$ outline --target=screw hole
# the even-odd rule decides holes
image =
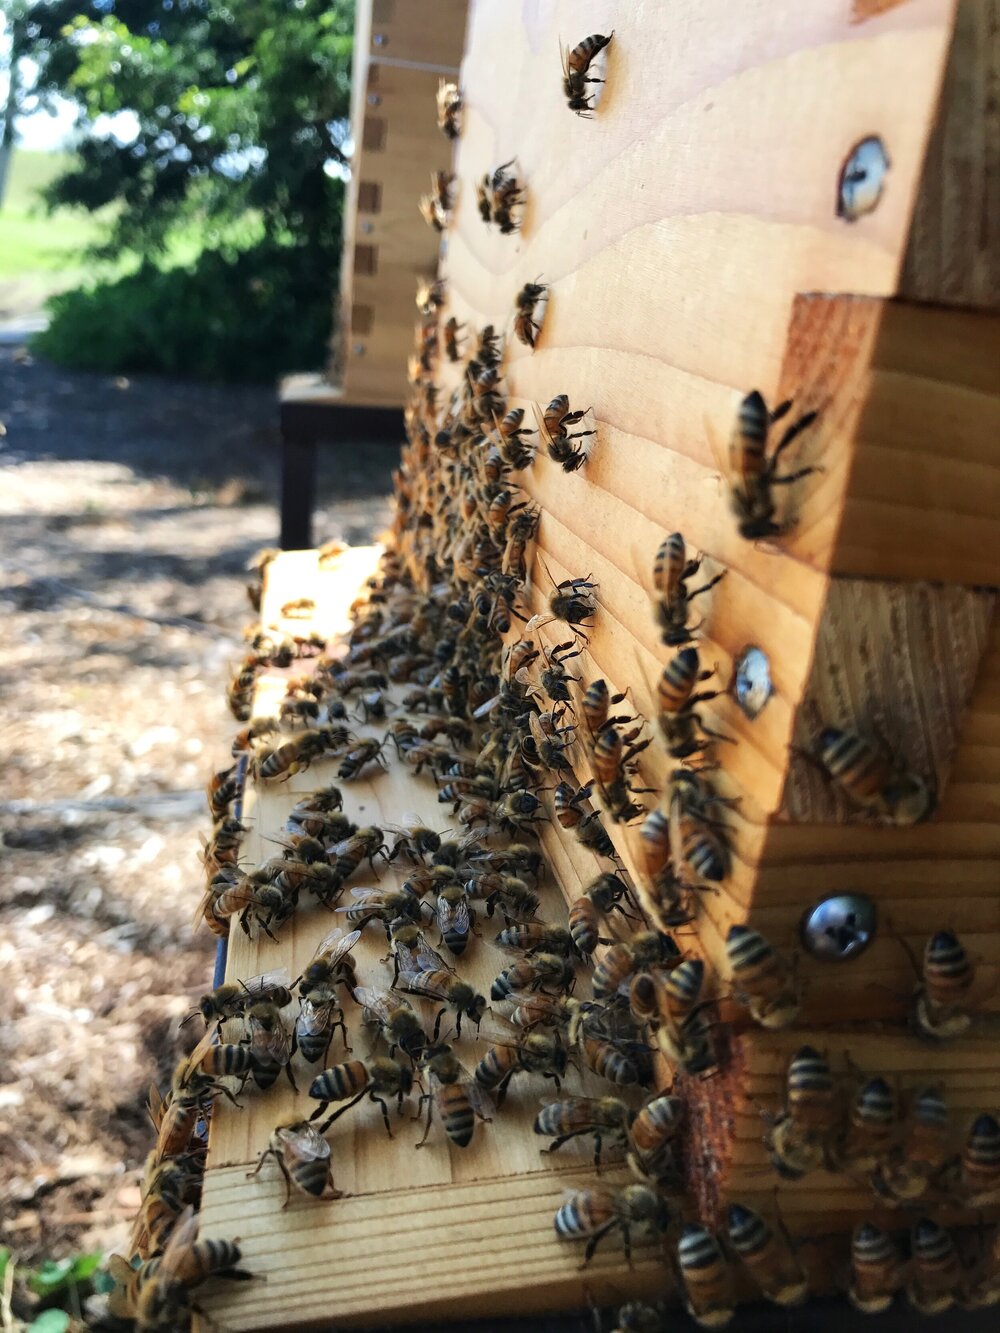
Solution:
[[[841,170],[838,186],[837,216],[851,222],[873,211],[881,199],[890,162],[884,143],[879,136],[868,136],[857,143],[850,152]]]

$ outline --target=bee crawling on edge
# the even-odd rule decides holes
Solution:
[[[762,395],[755,389],[742,400],[730,443],[731,484],[730,503],[741,536],[749,540],[781,535],[791,525],[776,521],[773,487],[791,484],[822,469],[808,466],[778,476],[777,465],[782,454],[816,419],[818,414],[814,411],[805,414],[788,427],[769,457],[766,452],[769,429],[787,415],[793,403],[790,398],[770,412]]]

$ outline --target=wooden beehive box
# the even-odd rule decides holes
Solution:
[[[716,1078],[681,1081],[691,1110],[686,1162],[689,1210],[715,1226],[733,1197],[782,1216],[793,1234],[811,1239],[846,1233],[863,1216],[900,1228],[852,1177],[818,1172],[776,1188],[762,1140],[762,1111],[778,1111],[789,1055],[806,1042],[826,1052],[839,1077],[884,1073],[903,1092],[940,1080],[959,1126],[1000,1105],[996,1036],[1000,983],[1000,383],[996,108],[988,92],[998,64],[996,5],[932,0],[637,3],[474,4],[462,74],[465,125],[455,161],[460,188],[442,262],[446,307],[473,334],[490,322],[508,335],[504,369],[508,405],[529,409],[565,391],[574,407],[592,407],[597,431],[585,467],[569,476],[542,454],[516,480],[541,509],[528,609],[544,611],[552,580],[592,576],[600,607],[577,673],[624,691],[652,719],[651,687],[667,659],[650,610],[653,556],[667,532],[680,529],[708,575],[727,573],[700,607],[699,652],[728,686],[748,645],[765,654],[774,691],[756,720],[743,716],[730,690],[704,708],[707,722],[736,742],[718,746],[718,786],[738,803],[729,816],[733,868],[718,892],[702,894],[683,944],[711,962],[722,1001],[730,988],[723,940],[731,923],[748,921],[799,962],[803,1012],[791,1031],[767,1034],[723,1002],[725,1059]],[[244,1180],[270,1130],[262,1112],[236,1118],[223,1107],[213,1126],[202,1218],[207,1234],[238,1235],[267,1286],[210,1299],[207,1308],[230,1328],[397,1321],[579,1305],[585,1283],[599,1299],[650,1290],[664,1279],[647,1252],[631,1272],[613,1250],[583,1275],[550,1228],[562,1185],[580,1183],[585,1158],[539,1166],[522,1107],[469,1156],[401,1151],[360,1121],[337,1157],[338,1185],[355,1196],[331,1205],[280,1212],[280,1188]],[[823,469],[789,490],[790,532],[765,542],[741,539],[728,506],[726,445],[741,398],[752,389],[819,417],[794,448],[795,463]],[[912,828],[879,826],[849,811],[800,756],[823,724],[857,727],[880,737],[937,793],[933,817]],[[958,932],[977,965],[973,1033],[946,1047],[920,1041],[905,1017],[916,980],[909,956],[943,927]],[[865,893],[879,911],[875,942],[853,962],[821,964],[798,947],[802,911],[824,894]],[[572,116],[562,97],[557,45],[614,28],[605,92],[593,120]],[[511,157],[528,194],[521,231],[505,237],[480,220],[473,183]],[[842,173],[858,143],[878,135],[888,164],[873,210],[851,221],[839,207]],[[237,943],[229,975],[257,973],[282,958],[295,975],[327,924],[297,918],[281,945]],[[394,771],[358,787],[357,815],[391,820],[434,808]],[[540,838],[564,896],[571,899],[598,868],[590,854],[552,825]],[[510,337],[516,292],[535,279],[550,287],[544,325],[533,352]],[[309,774],[260,804],[256,832],[275,827]],[[642,755],[644,786],[663,789],[671,764],[656,744]],[[636,828],[613,826],[618,853],[641,886]],[[844,1255],[815,1259],[811,1281],[827,1286]],[[442,404],[463,372],[440,362]],[[287,1109],[284,1094],[267,1105],[269,1123]]]

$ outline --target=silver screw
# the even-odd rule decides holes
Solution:
[[[737,660],[733,688],[734,697],[737,705],[746,716],[752,720],[758,716],[773,692],[768,659],[765,653],[756,646],[747,646]]]
[[[366,348],[365,344],[358,342],[352,343],[352,354],[358,356],[364,355]]]
[[[375,107],[380,106],[382,102],[382,98],[380,94],[376,93],[370,93],[367,97],[367,105]]]
[[[801,926],[801,934],[804,946],[812,956],[822,961],[843,962],[859,956],[871,944],[876,928],[876,910],[874,902],[864,894],[844,893],[823,898],[805,913]]]
[[[384,34],[375,34],[372,39],[375,46],[384,46],[388,44],[389,40],[388,36]]]
[[[847,221],[854,221],[875,209],[883,193],[886,174],[891,164],[883,142],[878,136],[869,136],[857,143],[848,156],[841,171],[838,187],[837,215]]]

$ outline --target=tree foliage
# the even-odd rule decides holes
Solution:
[[[118,206],[117,221],[104,249],[109,253],[128,248],[150,256],[162,250],[172,230],[196,220],[219,229],[251,212],[259,217],[268,241],[307,247],[331,259],[339,244],[341,183],[329,174],[330,164],[343,163],[348,126],[353,9],[352,0],[233,0],[231,6],[216,0],[44,0],[29,9],[30,35],[39,73],[35,91],[43,98],[58,93],[79,101],[83,134],[78,164],[49,187],[52,205]],[[132,140],[92,133],[97,117],[132,112],[137,132]]]

